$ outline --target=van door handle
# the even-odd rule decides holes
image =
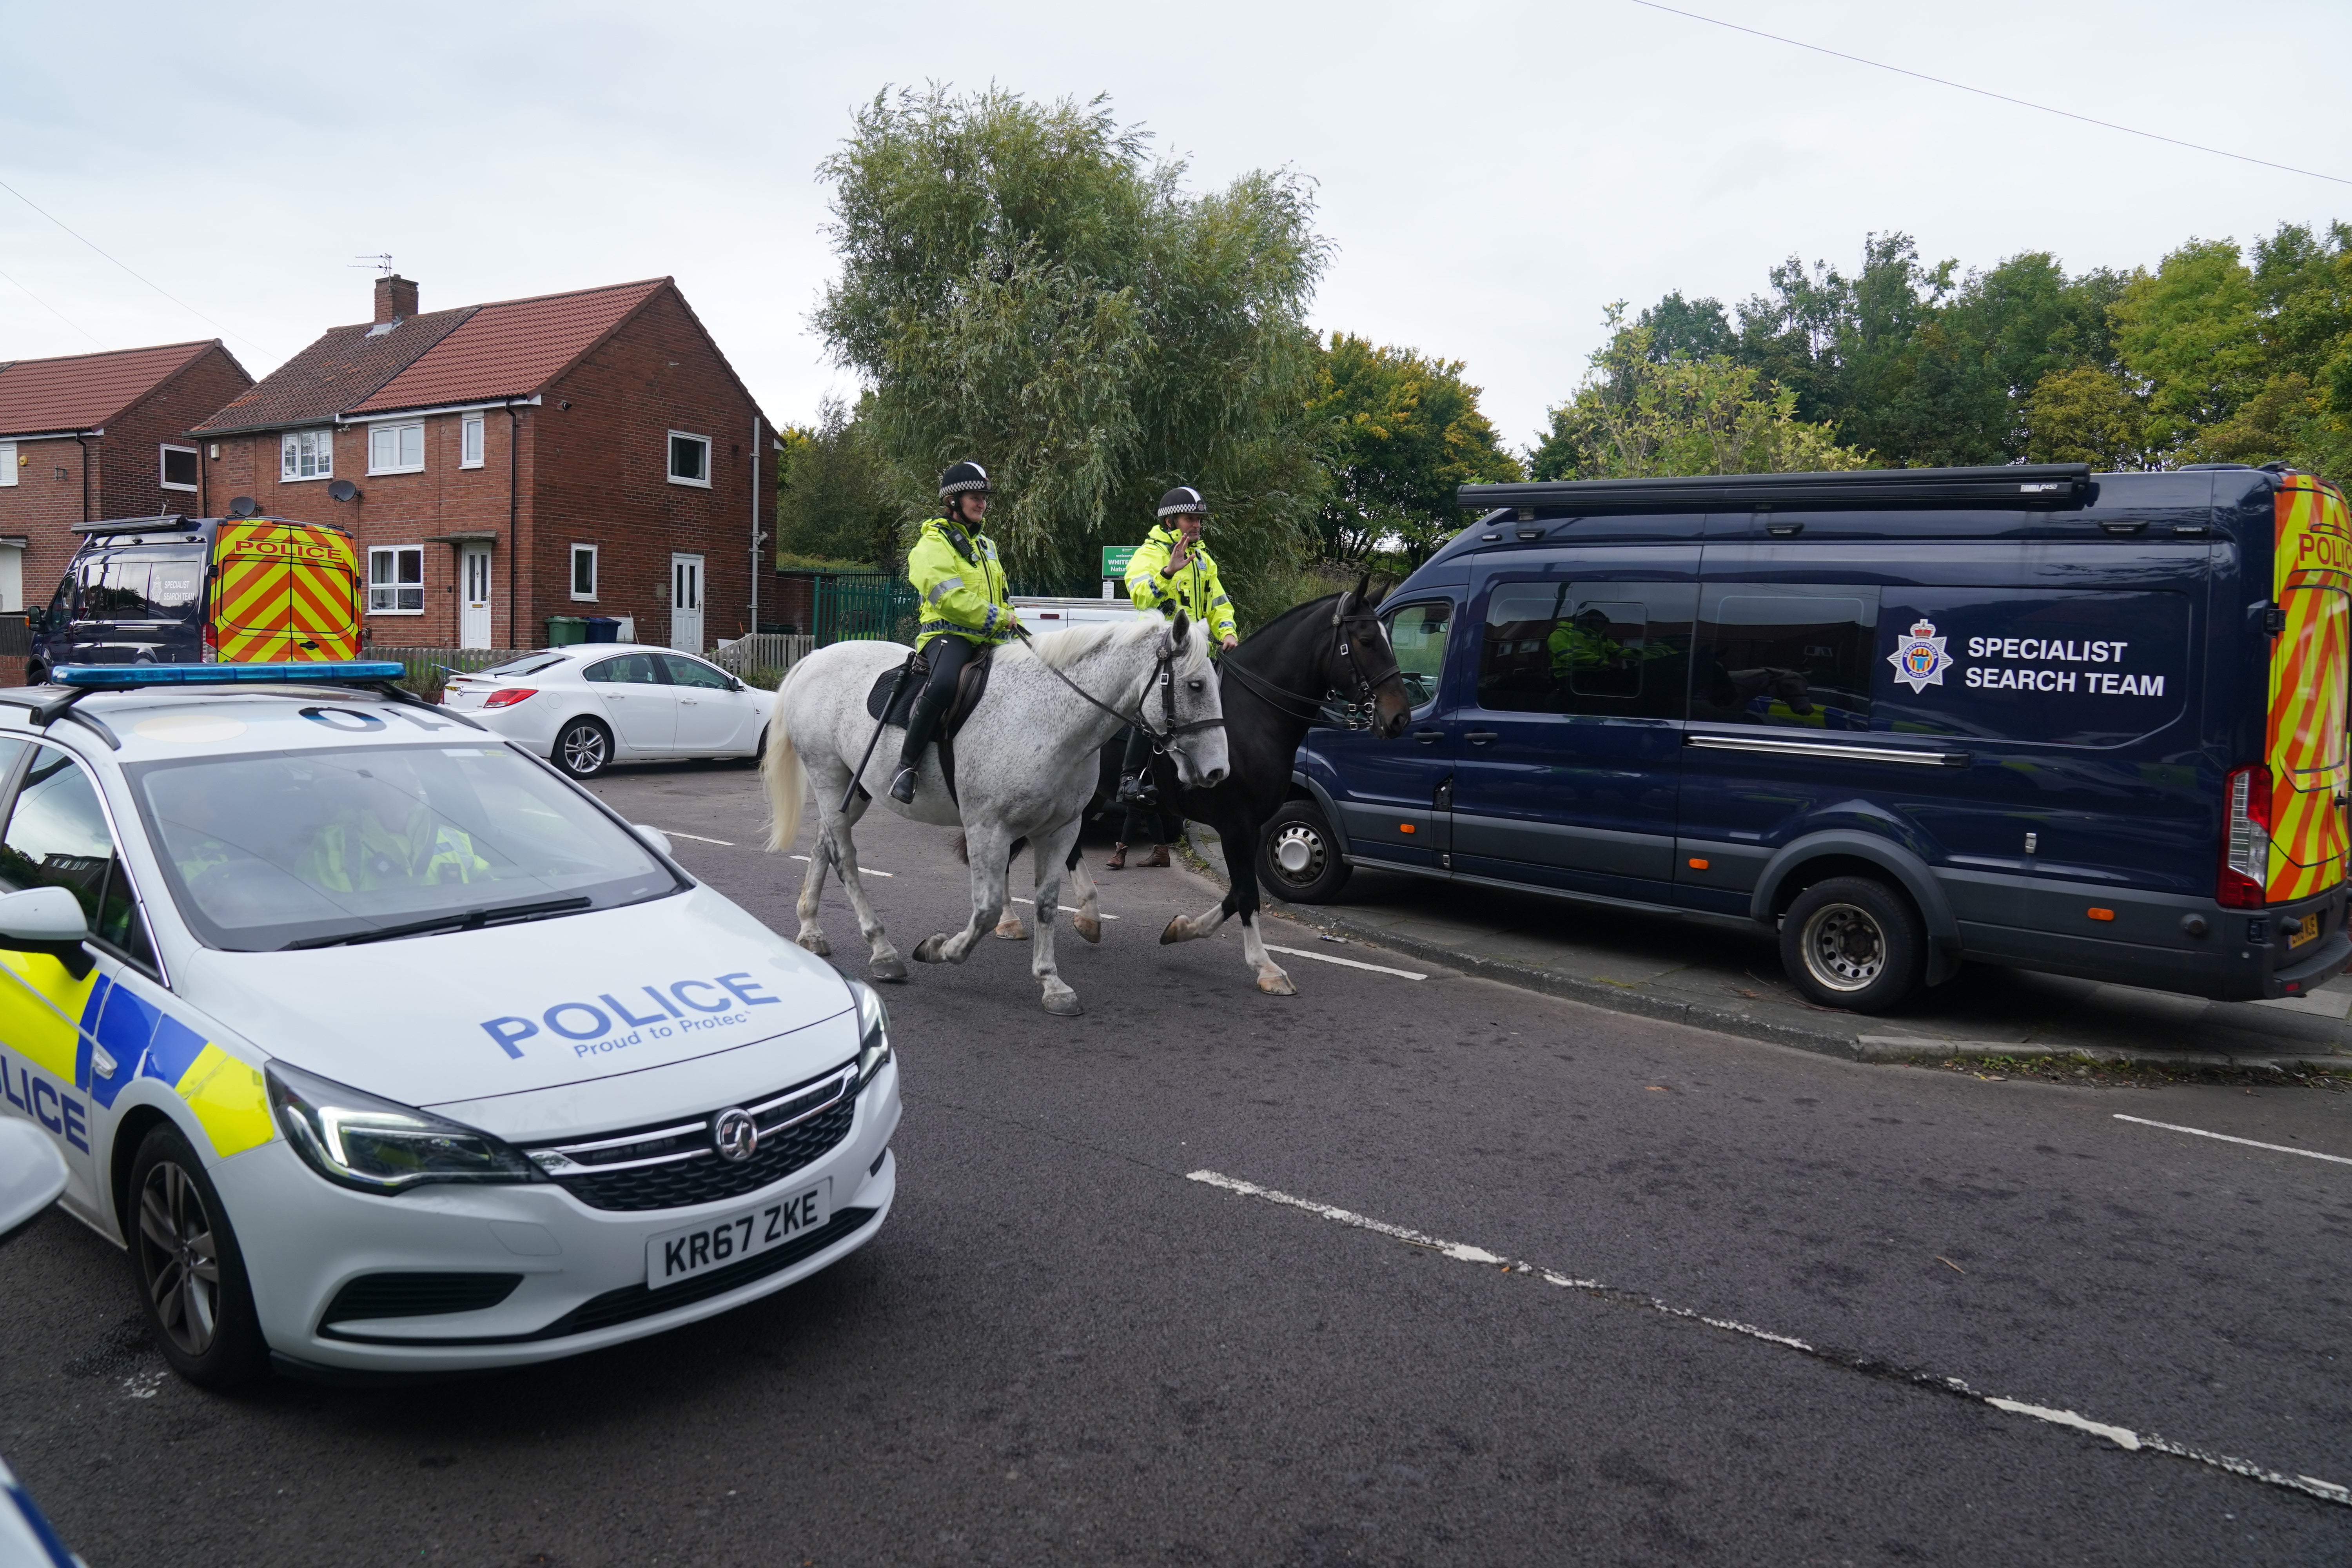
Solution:
[[[1417,741],[1426,744],[1443,738],[1444,731],[1439,729],[1427,729],[1412,731],[1412,737]]]
[[[1464,739],[1474,744],[1483,744],[1500,739],[1499,733],[1495,731],[1478,731],[1466,732]]]

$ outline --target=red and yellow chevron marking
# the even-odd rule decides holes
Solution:
[[[352,541],[340,530],[275,520],[255,519],[222,526],[215,542],[216,582],[214,614],[218,657],[222,662],[292,662],[349,659],[358,657],[360,589]]]
[[[2284,611],[2285,629],[2273,640],[2270,673],[2267,754],[2272,772],[2272,832],[2266,896],[2272,902],[2301,899],[2326,890],[2343,879],[2347,840],[2346,813],[2336,799],[2352,782],[2347,758],[2347,679],[2352,679],[2352,521],[2342,492],[2309,475],[2289,474],[2275,499],[2274,601]]]

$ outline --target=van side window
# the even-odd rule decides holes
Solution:
[[[1409,705],[1418,710],[1438,696],[1452,614],[1450,602],[1416,604],[1398,610],[1388,620],[1388,632]]]
[[[88,561],[80,567],[84,617],[93,619],[143,621],[177,619],[198,598],[205,567],[201,558],[177,558],[126,553]]]
[[[47,745],[38,747],[11,807],[5,836],[0,836],[0,883],[15,892],[48,885],[63,887],[75,895],[94,936],[151,970],[155,964],[145,926],[91,780],[66,752]]]
[[[1629,718],[1681,718],[1684,712],[1695,590],[1687,584],[1636,582],[1543,583],[1497,584],[1488,596],[1478,676],[1478,705],[1491,711],[1541,712]]]
[[[1711,585],[1706,592],[1690,700],[1692,719],[1821,730],[1868,731],[1879,590],[1872,585],[1809,586],[1741,584]]]

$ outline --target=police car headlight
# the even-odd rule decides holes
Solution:
[[[857,1063],[857,1085],[861,1089],[890,1058],[891,1052],[887,1013],[880,994],[872,986],[855,979],[846,981],[856,1000],[861,1047]]]
[[[520,1152],[488,1134],[417,1110],[385,1100],[276,1062],[265,1069],[273,1112],[289,1142],[315,1171],[330,1181],[365,1192],[394,1194],[427,1183],[504,1183],[540,1180],[538,1172]]]

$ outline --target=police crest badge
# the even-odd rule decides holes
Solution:
[[[1908,685],[1916,695],[1929,685],[1942,686],[1945,672],[1954,661],[1946,649],[1947,637],[1937,635],[1935,625],[1923,617],[1912,625],[1907,635],[1901,639],[1887,661],[1895,667],[1896,682]]]

